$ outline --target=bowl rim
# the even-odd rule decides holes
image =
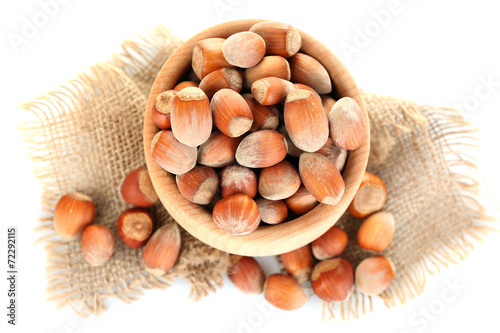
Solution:
[[[343,197],[337,205],[332,206],[321,203],[308,213],[289,221],[277,225],[261,226],[251,234],[236,236],[230,235],[219,229],[213,221],[211,213],[204,208],[185,199],[177,188],[175,176],[162,169],[152,158],[151,145],[152,138],[159,130],[154,123],[151,116],[151,110],[158,94],[173,87],[190,69],[192,50],[196,42],[202,39],[214,37],[226,38],[234,33],[247,30],[254,24],[266,20],[258,19],[245,19],[226,22],[211,27],[200,32],[188,40],[177,49],[162,66],[150,90],[144,117],[143,138],[144,150],[147,167],[153,185],[164,207],[180,226],[200,241],[220,250],[234,254],[249,256],[265,256],[285,253],[310,243],[331,228],[345,212],[358,189],[365,171],[368,160],[370,147],[370,127],[365,104],[359,89],[348,70],[336,55],[323,44],[313,37],[299,29],[302,37],[302,46],[300,52],[306,53],[317,59],[327,70],[339,96],[344,97],[348,96],[355,99],[364,113],[365,137],[361,146],[350,153],[343,175],[346,186]]]

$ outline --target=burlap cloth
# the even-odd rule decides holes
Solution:
[[[150,87],[161,66],[181,42],[163,27],[159,26],[147,34],[124,42],[121,51],[108,62],[97,64],[63,86],[20,106],[36,115],[36,120],[20,126],[28,145],[28,154],[35,164],[35,174],[43,186],[43,201],[44,215],[38,228],[47,252],[48,298],[61,306],[71,306],[79,315],[100,314],[107,308],[105,302],[108,297],[115,297],[127,302],[138,299],[144,288],[165,288],[179,275],[192,284],[191,298],[199,299],[222,285],[222,277],[231,261],[230,255],[205,245],[181,229],[183,242],[179,262],[165,277],[155,278],[145,271],[141,262],[142,250],[130,250],[119,240],[116,231],[117,216],[129,206],[120,200],[118,188],[121,181],[130,171],[145,164],[142,140],[143,115]],[[395,238],[384,254],[391,258],[397,268],[397,276],[388,290],[381,295],[387,306],[405,302],[421,293],[425,284],[426,273],[434,273],[447,264],[465,256],[472,247],[471,239],[481,237],[491,229],[493,219],[488,216],[477,198],[477,166],[468,152],[476,149],[474,135],[476,131],[457,110],[424,106],[402,99],[363,92],[371,121],[371,152],[368,170],[382,178],[389,189],[389,198],[385,208],[393,213],[397,222]],[[108,225],[115,234],[117,247],[114,256],[102,267],[89,267],[81,254],[79,242],[63,243],[55,234],[52,221],[53,207],[60,196],[74,190],[89,194],[96,202],[96,224]],[[346,214],[338,223],[349,233],[351,241],[344,255],[355,265],[369,254],[355,246],[355,233],[361,221]],[[338,305],[342,318],[356,317],[372,307],[372,299],[355,291],[349,301]],[[159,203],[152,209],[158,224],[175,223]],[[333,304],[324,304],[323,309],[329,315],[333,315]]]

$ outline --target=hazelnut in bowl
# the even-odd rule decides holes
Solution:
[[[161,202],[173,218],[189,233],[208,245],[230,253],[248,256],[264,256],[285,253],[310,243],[331,228],[347,209],[361,182],[369,157],[370,135],[368,116],[361,94],[353,78],[338,58],[324,45],[308,34],[283,23],[258,20],[238,20],[217,25],[199,33],[187,41],[172,54],[160,71],[150,91],[145,114],[143,135],[146,161],[151,180]]]

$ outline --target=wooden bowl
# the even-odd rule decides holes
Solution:
[[[230,253],[248,256],[266,256],[284,253],[305,245],[313,241],[333,226],[346,210],[359,186],[367,164],[370,142],[368,114],[360,92],[354,80],[343,64],[327,47],[306,33],[301,32],[302,40],[301,52],[307,53],[322,63],[327,70],[339,95],[343,97],[348,96],[357,101],[364,113],[366,126],[366,133],[364,141],[360,148],[351,152],[343,175],[345,183],[345,192],[340,202],[334,206],[320,204],[310,212],[298,218],[278,225],[262,226],[250,234],[239,236],[232,236],[219,229],[214,222],[210,212],[204,208],[188,201],[181,195],[176,185],[175,176],[163,170],[152,158],[151,143],[153,137],[159,130],[155,125],[151,116],[151,110],[158,94],[173,87],[191,68],[192,49],[196,42],[205,38],[218,37],[226,38],[235,33],[248,30],[252,25],[263,20],[238,20],[217,25],[199,33],[187,41],[169,58],[160,71],[151,89],[145,114],[143,137],[147,167],[153,184],[162,203],[173,218],[192,235],[208,245]]]

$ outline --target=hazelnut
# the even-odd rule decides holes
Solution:
[[[93,222],[95,211],[95,206],[91,198],[84,194],[78,192],[74,192],[65,195],[60,198],[55,207],[53,219],[56,233],[65,241],[69,242],[81,238],[84,229]]]
[[[248,104],[242,96],[235,91],[230,89],[225,88],[216,92],[213,96],[210,103],[215,125],[225,135],[233,138],[242,136],[245,133],[250,130],[253,123],[253,115]]]
[[[147,168],[143,167],[136,169],[127,175],[120,186],[120,195],[125,202],[138,207],[150,207],[158,201],[158,197],[151,181]]]
[[[258,294],[262,293],[264,284],[266,279],[265,274],[258,262],[254,258],[250,257],[241,257],[232,267],[228,269],[228,277],[235,286],[241,291],[246,294]]]
[[[233,138],[229,137],[218,131],[214,131],[206,142],[199,147],[198,154],[198,163],[214,168],[219,167],[224,167],[232,164],[236,161],[235,156],[236,150],[238,146],[243,139],[243,137]]]
[[[333,142],[329,137],[324,146],[315,153],[317,153],[327,157],[328,160],[333,163],[338,171],[341,172],[343,171],[346,161],[347,161],[348,151],[344,149],[336,147]]]
[[[360,247],[367,250],[371,250],[377,252],[381,252],[387,248],[392,240],[395,230],[395,223],[393,215],[389,212],[382,211],[374,214],[368,217],[361,225],[357,234],[357,242]]]
[[[364,218],[382,209],[387,201],[388,195],[387,189],[382,179],[371,173],[365,172],[360,185],[351,203],[348,208],[349,213],[356,218]]]
[[[151,214],[146,210],[139,208],[132,208],[125,211],[119,216],[117,226],[118,235],[127,246],[133,249],[137,249],[145,245],[153,231],[153,220]]]
[[[376,255],[365,259],[357,266],[355,275],[356,277],[356,285],[359,290],[366,295],[375,296],[379,295],[385,291],[395,277],[395,268],[392,262],[384,256],[380,255]]]
[[[334,104],[328,116],[330,131],[330,136],[335,146],[348,150],[355,150],[362,144],[365,134],[365,127],[363,113],[361,109],[355,100],[349,97],[343,97]]]
[[[312,242],[312,251],[315,258],[319,260],[323,260],[333,258],[341,255],[344,251],[348,243],[348,234],[338,226],[334,226],[325,233],[317,239]]]
[[[242,77],[239,71],[235,69],[231,68],[222,68],[212,72],[203,78],[198,87],[203,90],[209,99],[212,99],[213,95],[218,91],[222,89],[231,89],[239,93],[242,87]]]
[[[301,153],[299,161],[299,173],[304,185],[311,194],[320,202],[331,205],[336,205],[342,199],[345,189],[345,185],[342,177],[333,164],[324,156],[317,153]]]
[[[209,100],[205,93],[200,88],[194,87],[187,87],[178,92],[174,98],[171,114],[171,126],[173,134],[178,141],[190,147],[197,147],[207,141],[212,131],[213,123],[212,113]]]
[[[335,301],[340,302],[347,300],[350,296],[354,287],[354,274],[352,266],[349,261],[343,258],[335,258],[319,262],[314,268],[311,277],[312,288],[318,297],[327,302],[331,302]]]
[[[158,95],[154,105],[152,109],[152,119],[156,126],[162,129],[171,129],[171,113],[175,96],[178,92],[173,90],[169,90],[163,92]]]
[[[250,31],[259,34],[264,40],[266,44],[266,54],[280,55],[281,56],[287,58],[296,54],[300,50],[302,43],[300,32],[291,25],[279,22],[271,21],[263,21],[253,25],[249,30]]]
[[[255,33],[247,31],[237,33],[233,34],[225,40],[222,46],[222,50],[224,57],[229,64],[243,68],[249,68],[258,64],[264,56],[266,51],[266,45],[264,39]]]
[[[254,171],[249,168],[238,165],[232,165],[226,167],[221,171],[220,176],[220,180],[221,194],[223,198],[227,197],[234,194],[241,193],[245,194],[251,198],[255,197],[257,193],[257,177]]]
[[[212,168],[205,166],[197,166],[185,174],[176,176],[176,182],[180,192],[183,196],[185,198],[191,202],[201,205],[209,204],[216,193],[219,185],[219,180],[216,172]]]
[[[86,261],[92,266],[99,266],[105,263],[113,254],[115,243],[113,235],[111,231],[108,227],[101,225],[90,225],[83,231],[81,242],[81,249]]]
[[[290,92],[295,89],[294,85],[289,81],[276,77],[267,77],[254,81],[251,87],[251,92],[254,98],[262,105],[274,105],[279,103],[284,102]]]
[[[273,274],[268,277],[264,286],[264,297],[269,303],[278,308],[284,310],[294,310],[302,307],[306,305],[308,301],[308,297],[305,290],[295,278],[285,274]]]
[[[170,223],[163,226],[156,230],[147,243],[144,249],[142,259],[147,271],[154,276],[161,276],[165,274],[174,267],[179,255],[181,240],[180,232],[176,223]]]
[[[285,253],[281,254],[281,258],[285,269],[289,273],[296,278],[299,283],[304,283],[309,281],[314,265],[315,261],[312,253],[310,243],[304,246],[292,251]]]
[[[225,38],[207,38],[197,42],[193,49],[192,60],[192,69],[198,79],[203,79],[207,75],[216,70],[223,68],[228,68],[235,67],[228,63],[224,57],[222,50],[223,43],[225,42]]]
[[[309,193],[309,192],[302,184],[298,191],[290,197],[285,199],[285,202],[289,210],[295,214],[302,215],[310,211],[320,203]]]
[[[309,86],[315,90],[319,94],[329,94],[332,90],[332,85],[330,77],[327,71],[319,61],[309,55],[302,53],[298,53],[288,59],[292,75],[291,80],[292,82],[301,83]]]
[[[310,91],[301,89],[294,89],[287,95],[284,110],[284,121],[289,137],[296,147],[307,152],[315,152],[322,148],[326,143],[329,136],[329,126],[328,119],[325,113],[320,99]]]
[[[260,195],[265,198],[271,200],[279,200],[287,198],[293,195],[299,188],[301,184],[301,180],[298,171],[291,163],[286,160],[284,160],[275,165],[262,169],[259,177],[258,190]]]
[[[255,132],[263,129],[267,129],[274,130],[278,127],[279,123],[279,114],[277,108],[273,105],[265,106],[267,105],[262,105],[254,98],[252,94],[247,93],[242,95],[245,100],[250,108],[254,120],[250,129],[250,132]]]
[[[285,203],[281,200],[269,200],[264,198],[260,198],[255,200],[259,209],[262,221],[268,224],[278,224],[283,222],[287,220],[288,214],[288,209]]]
[[[190,87],[199,87],[200,82],[194,81],[184,81],[179,83],[172,89],[175,91],[179,91],[185,88]]]
[[[168,130],[161,130],[154,137],[151,144],[151,150],[153,158],[160,167],[173,174],[183,174],[189,171],[195,167],[197,159],[197,148],[188,146],[178,141],[174,136],[172,131]]]
[[[286,59],[280,56],[266,56],[256,65],[252,67],[245,70],[244,75],[243,84],[246,89],[251,89],[252,84],[257,80],[268,77],[277,77],[286,80],[290,80],[291,74],[289,65]]]
[[[263,168],[272,166],[284,160],[287,154],[287,144],[283,135],[277,131],[271,130],[261,130],[248,135],[242,140],[237,149],[235,154],[236,160],[240,165],[251,168]]]
[[[213,212],[213,220],[220,229],[232,235],[243,235],[253,232],[258,226],[261,220],[260,212],[257,205],[254,200],[244,194],[238,193],[225,198],[216,203]]]

